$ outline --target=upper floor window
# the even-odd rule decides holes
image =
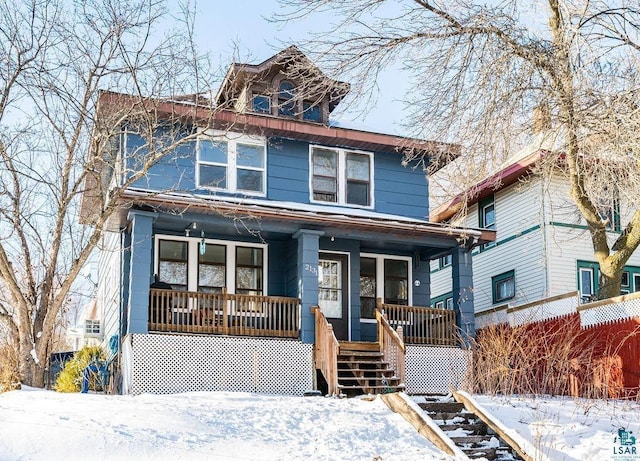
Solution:
[[[372,203],[373,156],[369,153],[352,152],[339,149],[312,147],[311,152],[311,173],[312,201],[371,207]]]
[[[296,115],[295,86],[292,82],[285,80],[284,79],[279,85],[278,92],[278,111],[279,115],[282,115],[292,117]]]
[[[450,266],[452,263],[452,255],[450,254],[448,255],[446,255],[439,258],[439,268],[442,268]]]
[[[263,139],[239,135],[236,139],[228,136],[220,139],[204,137],[200,138],[198,144],[197,170],[196,175],[198,187],[225,190],[231,192],[242,192],[256,194],[265,194],[266,151]]]
[[[258,94],[254,94],[252,100],[252,106],[254,112],[270,114],[271,112],[271,99],[269,96]]]
[[[509,300],[515,297],[515,274],[513,270],[493,277],[492,278],[493,304]]]
[[[98,320],[86,320],[85,323],[85,334],[100,334],[101,331],[100,326],[100,321]]]
[[[496,224],[495,205],[494,196],[492,195],[479,202],[479,227],[490,230],[496,230]],[[495,242],[489,242],[491,243],[484,244],[482,248],[489,248],[495,245]]]
[[[320,122],[321,118],[321,114],[320,107],[309,102],[305,101],[303,104],[303,119],[310,121]]]

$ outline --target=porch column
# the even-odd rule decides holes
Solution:
[[[129,279],[128,322],[127,333],[148,333],[149,286],[152,282],[152,237],[153,223],[157,217],[158,213],[136,210],[130,210],[127,217],[131,222],[131,250]]]
[[[298,296],[301,301],[301,340],[305,343],[315,343],[315,327],[314,316],[311,312],[311,306],[318,305],[318,276],[319,254],[319,238],[325,233],[322,231],[300,229],[292,236],[298,240],[297,255],[297,266]]]
[[[456,312],[456,324],[466,342],[470,338],[475,336],[475,318],[474,309],[473,286],[472,257],[471,252],[461,247],[457,247],[452,252],[452,290],[454,305]]]

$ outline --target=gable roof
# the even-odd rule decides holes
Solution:
[[[292,45],[264,61],[258,64],[238,63],[232,63],[228,70],[215,98],[215,102],[218,107],[226,107],[234,99],[245,84],[250,81],[260,81],[280,72],[295,80],[297,78],[302,81],[307,93],[306,96],[312,97],[316,94],[329,94],[329,112],[333,111],[349,91],[350,87],[348,83],[335,80],[328,77],[294,45]]]

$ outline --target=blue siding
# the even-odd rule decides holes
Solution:
[[[394,214],[413,218],[424,219],[428,218],[428,186],[426,176],[422,169],[402,166],[402,157],[399,153],[377,152],[374,156],[374,185],[375,211],[387,214]],[[309,179],[309,142],[270,137],[267,144],[267,200],[286,201],[310,204]],[[202,194],[243,196],[240,194],[227,194],[222,191],[209,191],[205,189],[196,189],[195,183],[196,163],[196,145],[195,141],[183,145],[152,167],[147,175],[135,183],[134,187],[156,190],[174,190]],[[131,152],[141,147],[144,152],[144,141],[137,136],[129,134],[127,138],[127,151]],[[134,168],[136,160],[130,159],[129,166]]]
[[[375,154],[375,169],[374,173],[375,181],[375,207],[378,212],[398,215],[421,219],[428,218],[429,209],[428,204],[428,186],[426,175],[421,168],[414,169],[409,166],[403,167],[401,162],[403,157],[397,153],[385,153],[381,152]]]

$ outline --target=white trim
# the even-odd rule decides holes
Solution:
[[[228,293],[235,293],[236,247],[263,248],[263,295],[268,297],[268,244],[262,244],[228,240],[210,239],[205,238],[205,242],[208,244],[225,246],[225,258],[226,262],[225,273],[225,282]],[[188,241],[187,282],[187,291],[198,291],[198,246],[202,238],[200,237],[190,237],[162,234],[154,234],[154,274],[159,274],[159,240]]]
[[[219,131],[219,130],[206,129],[197,136],[196,149],[195,182],[196,188],[209,190],[230,192],[262,197],[266,196],[267,186],[267,159],[266,138],[259,136],[248,135],[239,133]],[[203,139],[213,143],[218,141],[227,143],[227,164],[217,162],[203,161],[200,158],[200,146]],[[220,187],[200,185],[200,165],[221,166],[225,166],[227,171],[226,180],[226,187]],[[259,147],[263,149],[262,153],[263,167],[261,168],[245,166],[238,167],[237,162],[237,144]],[[262,172],[262,182],[263,190],[259,191],[247,190],[238,188],[237,183],[237,175],[238,169]]]
[[[319,254],[325,254],[332,255],[330,254],[345,256],[346,254],[347,260],[347,287],[343,287],[343,293],[346,289],[347,297],[347,313],[348,335],[347,340],[351,340],[351,330],[352,332],[351,315],[352,308],[351,301],[351,259],[351,255],[349,252],[339,251],[331,251],[333,250],[326,251],[319,248],[318,255],[319,260],[322,259]]]
[[[375,178],[374,173],[375,169],[373,152],[354,149],[349,149],[327,146],[313,144],[309,144],[309,199],[311,204],[318,204],[349,207],[351,208],[370,209],[375,209]],[[337,156],[337,168],[336,172],[337,190],[337,202],[330,202],[313,199],[314,192],[313,187],[313,148],[327,150],[336,152]],[[346,156],[349,153],[366,155],[370,158],[369,185],[369,194],[370,204],[367,206],[347,203],[346,198],[346,185],[347,181]]]

